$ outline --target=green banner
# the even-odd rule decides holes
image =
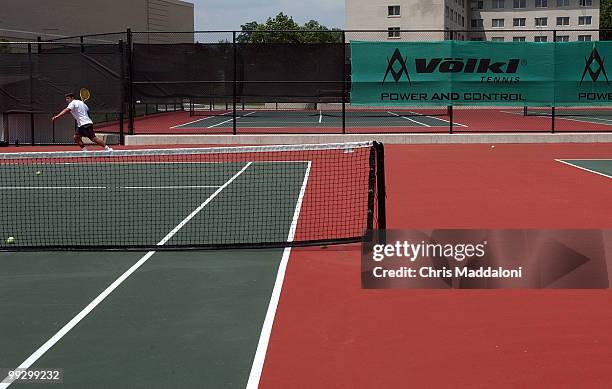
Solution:
[[[607,72],[605,59],[612,58],[612,42],[533,43],[529,42],[481,42],[442,41],[438,42],[351,42],[352,85],[351,90],[351,103],[359,105],[460,105],[551,106],[612,105],[612,92],[609,75],[612,76],[612,65]]]

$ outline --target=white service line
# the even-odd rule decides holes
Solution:
[[[442,121],[450,124],[450,121],[437,117],[429,116],[425,115],[424,117],[430,118],[436,120]],[[460,123],[454,122],[453,123],[454,126],[464,127],[468,127],[469,126]],[[410,111],[413,113],[417,115],[419,115],[418,113]]]
[[[138,261],[111,284],[82,310],[16,368],[17,369],[28,369],[42,356],[71,330],[93,310],[131,275],[156,253],[156,251],[150,251]],[[242,174],[253,162],[248,162],[244,167],[230,178],[226,183],[221,186],[166,235],[156,246],[163,246],[183,227],[228,186]],[[0,384],[0,389],[7,389],[13,381],[7,376]]]
[[[212,118],[216,116],[210,116],[208,117],[207,117],[195,120],[185,123],[180,124],[175,126],[170,127],[170,129],[174,129],[179,128],[202,121]]]
[[[189,189],[210,188],[218,188],[221,186],[215,185],[185,185],[183,186],[128,186],[120,187],[120,189]]]
[[[78,190],[83,189],[83,190],[94,189],[107,189],[107,186],[8,186],[4,187],[0,187],[0,190],[51,190],[56,189],[60,190],[69,189],[74,189]]]
[[[246,387],[248,389],[256,389],[258,388],[264,364],[267,350],[276,313],[281,293],[285,275],[291,251],[291,247],[286,247],[283,252],[272,293],[270,301],[262,327],[258,344],[251,369]],[[287,242],[292,242],[294,239],[300,212],[310,172],[312,162],[309,160],[294,212],[287,239]]]
[[[320,113],[318,122],[321,123],[323,118],[322,111],[318,112]]]
[[[578,165],[576,165],[568,161],[572,161],[570,160],[566,160],[556,159],[555,161],[559,162],[572,167],[589,172],[595,174],[603,176],[608,178],[612,178],[612,176],[607,174],[590,169],[582,167]]]
[[[117,187],[97,186],[20,186],[0,187],[0,190],[62,190],[71,189],[79,190],[102,189],[186,189],[209,188],[219,188],[219,185],[185,185],[183,186],[121,186]]]
[[[391,111],[388,111],[386,112],[397,117],[401,117],[402,118],[426,127],[431,127],[431,126],[421,122],[415,120],[405,116],[402,116],[398,114]]]
[[[210,126],[206,128],[213,128],[231,121],[233,120],[233,118]],[[256,111],[252,111],[242,116],[236,118],[236,120],[240,119],[241,117],[245,117],[253,114],[257,112]]]

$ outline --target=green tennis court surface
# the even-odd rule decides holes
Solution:
[[[5,217],[2,227],[22,245],[51,245],[55,242],[69,242],[76,239],[102,246],[123,242],[133,245],[154,245],[216,191],[222,190],[214,203],[204,207],[192,220],[171,237],[167,244],[208,243],[232,243],[234,236],[248,236],[254,241],[286,241],[287,236],[308,162],[259,162],[245,163],[140,163],[137,170],[120,163],[76,163],[0,165],[0,175],[4,178],[0,185],[0,210]],[[261,222],[263,216],[275,221],[264,230],[258,229],[254,223]],[[275,196],[258,195],[273,190]],[[0,247],[7,244],[3,236]],[[237,178],[224,187],[237,173]]]
[[[563,159],[558,161],[567,165],[572,166],[579,169],[610,178],[612,178],[612,159],[597,159],[575,160],[567,160]]]
[[[250,128],[278,128],[285,127],[290,128],[294,127],[305,128],[334,128],[342,126],[341,111],[331,114],[311,112],[287,111],[264,111],[246,110],[237,112],[237,125]],[[386,110],[380,111],[358,112],[347,112],[346,125],[353,127],[448,127],[449,123],[448,118],[430,115],[426,113]],[[208,116],[206,110],[198,113],[201,118],[194,117],[192,121],[172,128],[233,128],[232,112],[228,112],[224,115]],[[460,127],[465,126],[459,123],[453,123]]]
[[[45,253],[0,253],[0,310],[3,314],[0,323],[0,367],[15,368],[32,356],[37,358],[31,368],[64,368],[64,384],[41,384],[36,387],[93,388],[125,387],[136,388],[242,388],[246,385],[282,255],[282,249],[260,251],[162,252],[149,256],[139,252]],[[138,166],[148,174],[132,175],[128,169],[114,175],[112,170],[121,168],[118,163],[77,164],[4,165],[0,172],[3,178],[0,200],[4,194],[3,213],[12,217],[2,223],[13,225],[16,239],[34,234],[26,229],[36,226],[35,236],[44,236],[43,242],[66,239],[66,235],[79,234],[99,242],[129,238],[129,243],[155,244],[211,195],[245,167],[244,163],[153,163]],[[308,162],[254,162],[173,236],[168,244],[199,239],[216,242],[230,239],[242,229],[256,235],[254,222],[260,215],[268,215],[271,224],[278,225],[274,239],[287,240]],[[252,193],[253,185],[266,186],[266,193],[275,192],[275,197],[246,199],[241,204],[223,201],[224,196],[236,199],[236,193]],[[141,265],[92,309],[75,322],[84,308],[97,299],[132,266],[144,260]],[[72,321],[75,325],[46,350],[44,344]],[[114,224],[129,214],[132,221],[130,226]],[[105,210],[105,215],[91,218],[93,207]],[[25,183],[12,177],[33,177]],[[93,185],[90,177],[104,177]],[[13,199],[8,213],[6,198]],[[15,382],[10,387],[21,387],[26,384]],[[217,223],[219,229],[203,228]],[[174,201],[179,190],[181,202]]]

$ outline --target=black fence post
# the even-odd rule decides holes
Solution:
[[[342,61],[343,65],[342,78],[342,133],[346,135],[346,106],[348,89],[347,70],[347,65],[346,56],[347,52],[346,47],[346,34],[344,30],[342,32]]]
[[[84,41],[84,37],[82,36],[78,37],[80,38],[80,49],[81,53],[84,53],[85,51]]]
[[[127,62],[127,73],[128,78],[127,82],[128,86],[127,94],[128,102],[127,100],[128,108],[128,135],[134,135],[134,117],[135,111],[134,102],[133,79],[133,52],[132,54],[133,41],[132,32],[129,27],[126,32],[127,45],[126,50]]]
[[[32,47],[30,42],[27,46],[28,48],[29,75],[29,108],[30,112],[29,114],[30,122],[30,126],[31,144],[34,145],[35,143],[34,114],[33,89],[33,82],[34,84],[33,75],[33,68]]]
[[[556,110],[554,104],[553,105],[551,108],[551,133],[555,133],[555,118]],[[554,30],[553,31],[553,42],[555,50],[556,50],[557,38],[557,33],[556,29]]]
[[[237,105],[237,56],[236,35],[236,31],[232,31],[233,43],[233,85],[232,104],[233,102],[232,111],[232,119],[233,125],[232,134],[235,135],[237,134],[237,111],[236,113]]]
[[[125,115],[124,116],[126,101],[126,90],[127,88],[125,74],[124,44],[123,40],[119,40],[118,44],[119,48],[120,56],[120,94],[121,92],[120,100],[119,123],[119,138],[120,145],[124,145],[125,143],[124,121]]]

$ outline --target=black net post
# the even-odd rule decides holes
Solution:
[[[128,63],[127,64],[127,73],[128,79],[127,83],[127,87],[128,123],[128,135],[134,135],[134,115],[135,111],[134,104],[133,73],[133,56],[132,52],[133,42],[132,32],[130,28],[128,28],[126,33],[127,41],[126,55]]]
[[[233,103],[232,110],[232,123],[233,127],[232,131],[233,135],[237,135],[237,111],[236,113],[237,105],[237,48],[236,35],[236,31],[232,31],[232,42],[233,56],[232,54],[233,60],[233,82],[232,105]]]
[[[453,134],[453,106],[451,105],[448,106],[449,125],[449,133],[452,134]]]
[[[346,135],[346,113],[347,91],[347,74],[346,51],[346,32],[342,30],[342,60],[343,64],[342,71],[342,133]]]
[[[120,144],[123,145],[125,144],[124,119],[124,114],[126,103],[126,88],[128,87],[126,83],[125,75],[124,44],[123,40],[119,40],[118,45],[119,50],[120,54],[120,72],[121,94],[121,102],[119,116],[119,128]]]
[[[386,230],[386,186],[385,177],[384,154],[384,144],[379,142],[374,142],[374,146],[376,150],[376,177],[378,201],[377,207],[378,229],[382,230]]]

